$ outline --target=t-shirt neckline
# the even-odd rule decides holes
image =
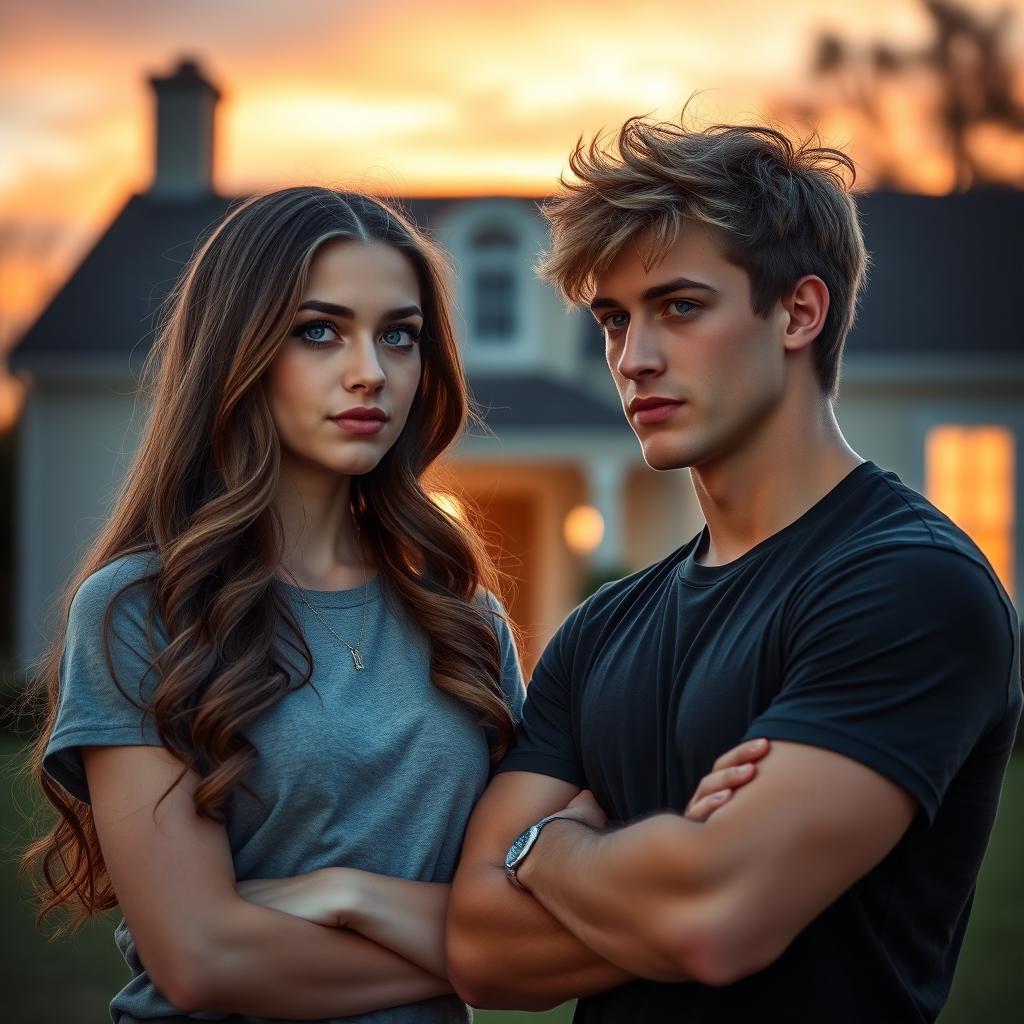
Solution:
[[[766,553],[783,543],[793,534],[826,516],[867,478],[879,472],[877,465],[869,460],[859,464],[797,519],[770,536],[733,561],[718,566],[708,566],[696,562],[696,555],[705,550],[709,539],[708,527],[705,525],[680,564],[678,574],[683,582],[701,586],[717,583],[762,557]]]
[[[364,602],[368,604],[378,599],[381,593],[380,574],[378,573],[366,581],[364,597],[364,585],[342,590],[316,590],[299,587],[280,577],[275,577],[275,582],[301,605],[303,600],[314,607],[325,608],[345,608],[362,606]]]

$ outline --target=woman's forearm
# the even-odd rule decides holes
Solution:
[[[356,894],[346,926],[384,946],[440,978],[447,980],[444,934],[445,920],[451,886],[446,884],[412,881],[360,871],[351,871],[353,886]]]
[[[347,929],[330,928],[239,900],[214,917],[218,924],[207,928],[197,947],[193,970],[183,977],[175,992],[164,992],[174,1004],[185,1011],[208,1010],[301,1020],[353,1015],[427,999],[453,991],[446,981],[368,938]]]

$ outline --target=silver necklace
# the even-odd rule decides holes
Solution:
[[[365,664],[360,647],[362,641],[366,610],[368,589],[368,583],[365,562],[364,565],[363,604],[357,644],[354,646],[342,637],[320,614],[314,606],[307,599],[303,589],[294,576],[282,563],[281,568],[297,588],[300,599],[307,608],[332,635],[343,645],[347,648],[352,658],[354,666],[357,671],[364,671]]]

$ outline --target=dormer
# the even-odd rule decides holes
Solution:
[[[532,267],[547,241],[545,225],[533,201],[523,199],[464,199],[452,204],[436,222],[439,238],[452,254],[456,270],[456,298],[460,312],[459,336],[467,369],[475,373],[531,372],[541,370],[571,374],[576,355],[577,332],[570,327],[572,320],[550,288],[538,279]]]

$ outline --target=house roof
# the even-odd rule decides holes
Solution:
[[[856,322],[848,342],[848,355],[989,354],[1024,355],[1024,335],[1019,307],[1024,245],[1024,190],[988,189],[946,196],[923,196],[892,193],[871,193],[859,197],[864,234],[873,263]]]
[[[471,385],[473,397],[488,427],[498,432],[508,428],[521,429],[556,427],[578,427],[583,428],[608,427],[618,430],[621,426],[622,414],[618,405],[603,400],[582,389],[541,374],[525,374],[472,377]]]
[[[212,194],[197,201],[162,199],[144,193],[132,197],[27,332],[11,356],[12,368],[30,368],[37,358],[127,355],[140,349],[143,356],[148,349],[159,308],[196,247],[226,213],[233,200]]]
[[[1024,354],[1017,303],[1021,243],[1024,238],[1024,191],[989,190],[939,197],[874,192],[860,197],[866,241],[875,262],[848,347],[849,355],[945,353],[968,355],[976,353]],[[195,247],[221,219],[234,200],[215,195],[188,202],[143,194],[133,196],[28,331],[12,355],[12,366],[31,369],[35,362],[68,355],[78,360],[87,355],[114,357],[147,351],[159,308]],[[404,206],[417,223],[429,228],[443,209],[458,198],[406,199]],[[505,392],[494,379],[479,386],[499,396],[496,411],[513,391],[521,397],[536,390],[514,391],[529,376],[513,377]],[[585,351],[599,361],[602,352],[588,318],[584,321]]]

